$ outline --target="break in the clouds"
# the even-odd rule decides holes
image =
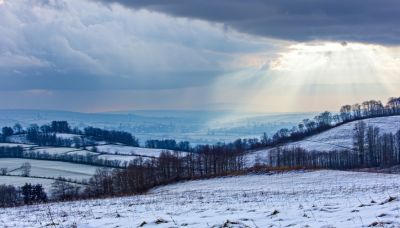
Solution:
[[[400,2],[388,0],[379,1],[365,0],[337,1],[299,0],[244,1],[230,0],[208,1],[149,0],[145,1],[99,0],[0,0],[0,98],[0,108],[23,108],[62,109],[84,111],[106,111],[130,109],[233,109],[271,112],[276,111],[311,111],[327,109],[336,110],[342,103],[351,103],[367,99],[385,99],[396,94],[400,85],[400,30],[398,25],[400,20]]]
[[[150,0],[146,1],[134,0],[97,0],[106,3],[116,2],[134,8],[140,9],[142,8],[158,12],[163,12],[174,16],[201,19],[214,22],[218,22],[242,32],[268,37],[298,41],[323,40],[346,40],[362,42],[370,42],[384,44],[400,44],[400,31],[399,27],[400,15],[400,2],[396,0],[351,0],[347,1],[329,0],[251,0],[244,1],[240,0],[221,0],[215,1],[193,0],[189,1],[173,0],[168,1],[162,0]]]

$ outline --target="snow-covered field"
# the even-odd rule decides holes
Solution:
[[[27,159],[11,158],[0,158],[0,168],[7,168],[11,175],[20,175],[22,170],[18,169],[24,162],[29,162],[31,166],[30,176],[41,177],[45,177],[56,178],[60,177],[69,178],[78,180],[87,179],[91,177],[95,172],[98,167],[80,164],[68,163],[69,162],[48,161]],[[13,185],[13,182],[8,183]]]
[[[307,138],[298,142],[289,143],[281,146],[290,148],[293,147],[299,147],[308,150],[326,151],[335,150],[351,149],[353,145],[353,132],[354,126],[357,121],[354,121],[313,136]],[[400,116],[394,116],[390,117],[381,117],[362,120],[369,126],[379,127],[381,133],[395,133],[400,130]],[[249,163],[254,163],[256,157],[260,158],[261,162],[265,162],[268,154],[269,149],[264,149],[266,150],[261,150],[250,153],[247,157]]]
[[[0,147],[15,147],[20,146],[26,149],[26,148],[30,148],[36,146],[34,145],[27,144],[17,143],[0,143]]]
[[[86,150],[72,150],[66,153],[66,154],[71,155],[75,155],[88,156],[86,155],[93,156],[98,156],[99,154],[100,153],[93,152]]]
[[[270,175],[252,175],[185,182],[157,188],[147,194],[129,197],[38,205],[4,209],[0,211],[0,225],[7,227],[69,227],[75,223],[78,227],[137,227],[141,225],[145,227],[279,227],[360,227],[372,225],[384,225],[388,227],[400,227],[400,202],[398,198],[400,194],[400,180],[398,175],[333,171],[316,171],[314,172],[294,172]]]
[[[158,149],[144,148],[127,146],[119,145],[100,145],[102,146],[97,146],[97,149],[99,152],[111,154],[135,155],[154,157],[159,157],[162,151],[167,151],[164,149]],[[181,152],[179,153],[183,153],[185,152]]]
[[[65,147],[37,147],[32,150],[27,150],[30,151],[42,153],[57,154],[64,154],[72,152],[77,152],[82,151],[86,152],[83,150],[80,150],[75,148]],[[87,152],[89,152],[89,151],[85,151]]]
[[[54,181],[55,180],[40,178],[21,177],[17,176],[0,176],[0,185],[12,185],[18,187],[22,186],[26,183],[35,184],[41,184],[44,188],[47,193],[49,193],[51,189],[51,185]]]
[[[58,138],[67,139],[71,139],[71,140],[75,138],[75,137],[80,138],[83,136],[75,134],[63,133],[56,133],[56,135]]]
[[[135,159],[139,158],[142,156],[128,155],[120,155],[104,154],[106,155],[101,155],[97,156],[98,159],[109,160],[117,160],[121,162],[121,163],[125,163],[124,162],[128,163]],[[153,158],[146,157],[142,157],[143,161],[148,160]]]

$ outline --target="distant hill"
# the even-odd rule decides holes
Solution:
[[[281,147],[299,147],[310,151],[313,150],[324,151],[337,150],[341,150],[345,149],[352,150],[353,144],[353,133],[354,126],[358,121],[353,121],[312,136],[297,142],[293,142],[281,145]],[[400,130],[400,116],[391,116],[389,117],[381,117],[371,118],[363,120],[368,126],[372,126],[380,128],[380,133],[395,133]],[[269,150],[274,149],[272,148],[255,151],[248,155],[250,164],[256,158],[254,157],[266,158]]]
[[[264,114],[256,113],[240,113],[228,111],[195,111],[173,110],[152,110],[130,111],[103,113],[86,113],[51,110],[0,110],[0,126],[12,126],[16,123],[20,123],[25,127],[33,123],[41,125],[56,120],[65,120],[69,122],[72,127],[76,127],[83,128],[87,126],[93,126],[110,130],[120,130],[129,132],[133,134],[143,142],[149,139],[160,139],[171,138],[181,141],[188,141],[194,144],[207,144],[219,142],[229,142],[239,138],[260,137],[263,132],[270,134],[274,133],[281,128],[293,126],[303,119],[313,117],[316,113],[268,113]]]

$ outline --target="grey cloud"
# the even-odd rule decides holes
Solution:
[[[63,1],[34,0],[30,1],[17,0],[5,2],[0,8],[0,79],[0,90],[18,90],[41,89],[57,90],[146,89],[163,89],[201,86],[209,84],[222,74],[226,73],[227,66],[237,55],[261,51],[273,47],[256,40],[244,38],[240,35],[227,35],[219,26],[212,26],[208,23],[179,20],[158,13],[140,12],[135,13],[122,7],[108,7],[94,2],[77,0]]]
[[[320,39],[325,40],[346,40],[387,44],[400,44],[400,2],[396,0],[383,0],[379,1],[373,0],[291,0],[221,0],[215,1],[193,0],[188,1],[182,0],[148,0],[144,1],[134,0],[95,0],[107,3],[116,2],[126,6],[139,9],[143,8],[148,10],[161,12],[175,16],[201,19],[214,22],[219,22],[245,33],[296,41],[304,41]]]

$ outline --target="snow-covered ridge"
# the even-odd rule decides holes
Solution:
[[[282,145],[282,147],[299,147],[311,151],[311,150],[324,151],[351,149],[353,146],[353,132],[354,126],[358,121],[353,121],[312,136],[305,139],[297,142],[289,143]],[[363,120],[368,126],[372,126],[380,128],[380,133],[395,133],[400,130],[400,116],[391,116],[389,117],[383,117],[371,118]],[[254,162],[255,158],[258,157],[262,159],[260,160],[265,160],[268,153],[269,149],[264,149],[253,152],[248,155],[248,159],[250,163]]]
[[[384,224],[389,227],[399,227],[400,205],[399,196],[400,188],[399,175],[332,171],[317,171],[313,172],[293,172],[270,175],[251,175],[184,182],[157,188],[147,194],[128,197],[58,203],[4,209],[0,214],[0,226],[15,227],[43,227],[54,222],[60,227],[66,227],[74,224],[78,227],[137,227],[141,225],[145,227],[223,227],[270,227],[360,227],[375,224]]]

